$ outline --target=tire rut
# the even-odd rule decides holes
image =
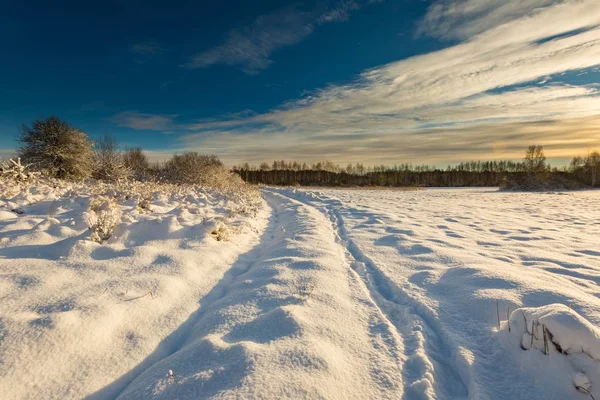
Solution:
[[[445,398],[452,399],[469,397],[467,387],[452,353],[450,344],[434,315],[395,284],[367,257],[349,237],[341,216],[335,207],[343,205],[340,201],[320,198],[313,195],[310,200],[303,198],[291,197],[322,212],[330,220],[338,242],[347,250],[350,265],[363,282],[369,292],[371,298],[402,339],[405,347],[406,359],[402,367],[405,391],[403,398],[407,399],[422,398]],[[321,203],[315,205],[315,200]]]

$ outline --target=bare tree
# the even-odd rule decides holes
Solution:
[[[526,172],[530,174],[538,174],[547,171],[546,159],[542,146],[536,145],[538,146],[529,146],[526,152],[524,163],[524,167]]]
[[[589,170],[590,175],[591,179],[591,186],[594,187],[596,183],[597,178],[600,173],[600,153],[594,151],[587,156],[584,163],[587,170]]]
[[[95,166],[93,174],[95,178],[112,182],[127,179],[130,173],[129,169],[125,164],[122,153],[118,149],[118,141],[112,135],[105,135],[102,139],[95,143],[94,147],[95,159]]]
[[[129,169],[134,178],[139,179],[144,179],[146,176],[150,167],[149,161],[144,153],[141,148],[137,147],[126,150],[123,155],[123,162]]]
[[[575,172],[577,172],[577,170],[583,167],[584,163],[583,158],[579,156],[575,156],[571,161],[569,165],[569,170],[574,173]]]
[[[54,116],[33,121],[31,126],[22,125],[19,140],[20,144],[19,155],[25,164],[30,164],[32,168],[45,172],[57,178],[80,179],[90,176],[93,168],[93,158],[92,143],[85,133],[72,127],[64,121]]]

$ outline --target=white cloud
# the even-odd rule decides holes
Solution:
[[[140,130],[145,130],[168,131],[175,127],[174,119],[178,116],[176,115],[161,115],[142,113],[135,111],[124,111],[112,117],[111,121],[119,126]]]
[[[251,25],[230,31],[222,44],[199,53],[194,56],[183,66],[187,68],[203,68],[218,64],[238,66],[247,74],[256,74],[265,69],[272,63],[271,54],[279,48],[292,45],[301,41],[311,34],[317,26],[327,23],[347,20],[352,11],[358,10],[361,6],[358,1],[348,0],[339,0],[331,7],[322,12],[315,10],[305,11],[292,7],[258,17]]]
[[[133,55],[135,62],[141,64],[145,63],[149,61],[153,58],[167,51],[167,49],[159,43],[155,41],[147,41],[135,43],[130,46],[130,51]]]
[[[464,39],[459,43],[442,50],[385,65],[363,72],[353,83],[328,87],[266,114],[193,124],[187,128],[205,132],[187,136],[185,144],[192,146],[207,146],[224,152],[230,157],[255,154],[250,150],[291,158],[285,154],[297,153],[298,158],[329,156],[344,163],[355,153],[364,157],[373,154],[373,158],[394,156],[419,157],[427,151],[431,158],[450,157],[446,148],[461,151],[455,144],[479,151],[489,148],[472,145],[482,138],[487,142],[502,143],[503,148],[521,147],[534,142],[556,145],[561,140],[571,151],[575,143],[581,150],[600,145],[599,133],[590,134],[584,139],[578,132],[592,132],[585,126],[563,121],[576,121],[597,126],[596,116],[600,114],[600,97],[597,87],[591,85],[575,86],[567,84],[561,74],[587,70],[600,64],[600,2],[596,0],[547,1],[543,0],[515,2],[467,0],[437,3],[431,7],[420,29],[431,34]],[[546,132],[563,129],[558,137],[533,129],[536,121],[542,121]],[[531,84],[549,77],[554,78],[542,88]],[[465,137],[463,132],[469,132],[470,141]],[[482,151],[477,157],[487,157]]]
[[[296,160],[310,162],[328,159],[343,165],[350,162],[391,165],[404,162],[435,164],[439,166],[471,159],[517,159],[522,157],[525,145],[533,143],[544,143],[548,158],[562,158],[584,153],[600,143],[600,117],[591,116],[572,119],[523,121],[498,124],[492,122],[461,126],[408,130],[399,135],[395,132],[381,133],[375,135],[368,133],[355,134],[321,133],[305,136],[285,134],[267,137],[262,132],[239,134],[232,132],[211,131],[196,135],[187,136],[183,142],[184,149],[216,153],[229,165],[245,162],[256,163],[277,159]],[[571,132],[567,137],[564,132]]]
[[[426,15],[420,24],[417,33],[448,38],[455,38],[464,39],[494,28],[523,16],[543,11],[545,8],[563,2],[558,0],[521,0],[517,1],[497,0],[443,0],[435,2],[430,6]]]
[[[337,6],[327,11],[321,15],[318,19],[318,23],[325,23],[337,21],[343,21],[348,20],[352,11],[359,10],[360,6],[357,2],[350,0],[346,0],[340,2]]]

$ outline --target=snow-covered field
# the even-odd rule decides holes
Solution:
[[[542,398],[547,399],[590,398],[574,391],[573,374],[584,371],[592,384],[592,394],[600,398],[600,357],[592,351],[581,354],[589,336],[597,352],[600,348],[600,228],[600,191],[555,194],[505,193],[487,189],[439,189],[420,191],[326,190],[314,192],[288,191],[288,195],[319,210],[329,218],[340,243],[348,250],[348,259],[367,286],[373,300],[399,336],[402,355],[402,379],[405,398]],[[581,327],[576,323],[566,323],[574,329],[589,330],[588,334],[564,333],[577,342],[569,357],[558,353],[551,344],[548,356],[541,351],[523,351],[519,344],[524,339],[524,318],[531,333],[531,323],[540,318],[521,312],[514,313],[511,335],[505,322],[497,329],[498,319],[507,320],[507,313],[519,307],[539,307],[557,303],[576,311],[593,325]],[[541,325],[535,343],[543,340]]]
[[[206,191],[155,193],[143,209],[136,198],[119,200],[120,220],[112,237],[102,244],[89,240],[90,196],[83,188],[43,188],[5,200],[0,211],[0,393],[11,399],[119,398],[124,399],[240,398],[415,399],[583,399],[600,396],[600,191],[554,194],[504,193],[489,189],[434,189],[418,191],[263,189],[264,203],[248,208],[241,201]]]

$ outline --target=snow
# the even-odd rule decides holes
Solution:
[[[589,393],[591,389],[591,383],[585,374],[581,373],[582,372],[578,372],[573,375],[573,382],[575,386],[577,389],[586,393]]]
[[[569,193],[509,193],[477,188],[473,189],[438,189],[414,191],[379,190],[276,190],[319,210],[329,217],[343,244],[355,259],[354,266],[368,285],[373,300],[396,329],[404,345],[403,385],[406,398],[444,398],[503,399],[508,398],[585,399],[589,395],[575,391],[572,375],[584,371],[592,384],[591,393],[600,398],[600,377],[599,362],[582,353],[566,356],[562,354],[525,351],[521,349],[521,335],[508,334],[506,321],[511,312],[522,307],[541,307],[559,303],[573,310],[586,321],[576,319],[581,325],[569,324],[570,328],[581,327],[597,327],[600,322],[600,191]],[[569,332],[561,338],[567,346],[580,340]],[[433,393],[421,389],[424,381],[433,389]],[[581,344],[599,349],[591,340]]]
[[[538,343],[542,338],[540,327],[544,327],[551,334],[548,340],[556,346],[557,350],[565,354],[585,353],[595,361],[600,361],[600,329],[595,327],[574,311],[562,304],[554,304],[546,306],[533,308],[521,308],[512,312],[510,319],[511,327],[527,336],[530,342]]]
[[[600,398],[600,242],[600,192],[554,193],[506,193],[491,189],[370,190],[262,189],[265,201],[249,206],[247,199],[196,189],[125,188],[41,185],[22,190],[5,189],[0,211],[0,392],[16,399],[112,398],[129,399],[235,398],[418,399],[501,399],[512,398],[579,399]],[[90,230],[103,212],[118,222],[105,241]],[[22,216],[9,210],[22,208]]]
[[[532,308],[520,308],[512,312],[509,320],[504,327],[508,334],[521,339],[521,347],[524,351],[533,349],[543,352],[547,357],[547,361],[555,371],[555,380],[564,380],[570,373],[573,377],[573,384],[579,390],[585,392],[593,392],[592,388],[600,386],[600,329],[595,327],[573,310],[562,304],[553,304],[545,306]]]
[[[41,398],[52,399],[81,398],[110,384],[133,369],[152,352],[169,352],[168,345],[157,350],[157,345],[183,324],[198,307],[198,301],[210,291],[240,254],[254,246],[264,225],[266,209],[258,204],[256,216],[230,213],[231,198],[217,193],[149,184],[115,189],[109,186],[53,182],[31,187],[24,192],[2,200],[0,233],[0,393],[12,399]],[[94,234],[88,228],[88,222],[114,206],[123,217],[108,240],[99,244],[89,238]],[[217,242],[210,233],[215,220],[223,221],[229,229],[236,232],[236,240]],[[152,213],[138,208],[137,202],[139,196],[151,198]],[[106,198],[117,195],[118,206],[108,205]],[[6,210],[21,207],[25,213],[18,215]],[[89,206],[101,199],[94,212]]]

